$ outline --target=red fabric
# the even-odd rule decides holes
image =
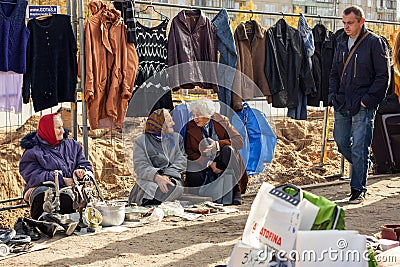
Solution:
[[[51,146],[55,146],[60,143],[60,141],[56,139],[56,137],[54,129],[54,115],[58,113],[54,113],[54,114],[43,115],[39,121],[38,128],[38,135],[43,139],[48,142]]]

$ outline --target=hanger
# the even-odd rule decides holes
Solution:
[[[151,20],[155,20],[164,21],[166,19],[170,19],[167,16],[156,10],[154,6],[150,3],[150,4],[146,6],[146,8],[137,12],[137,16],[136,18],[146,19]],[[160,19],[156,18],[151,18],[139,17],[139,14],[142,13],[146,12],[150,7],[153,11],[154,12],[160,15]]]
[[[14,5],[18,3],[14,2],[6,2],[0,1],[1,4],[13,4]]]
[[[249,10],[251,11],[251,16],[249,20],[252,21],[254,13],[253,14],[253,10]]]
[[[321,25],[322,23],[321,16],[319,14],[318,17],[319,19],[318,24]]]
[[[43,20],[48,18],[53,16],[51,15],[53,14],[49,14],[47,15],[43,15],[35,18],[38,20]]]
[[[280,12],[282,16],[282,19],[285,19],[284,13],[282,12]]]

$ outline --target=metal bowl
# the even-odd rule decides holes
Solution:
[[[125,203],[117,202],[112,202],[108,203],[104,202],[99,202],[95,204],[95,208],[99,210],[103,217],[103,220],[101,224],[103,226],[117,226],[121,225],[124,221],[125,215]]]
[[[125,210],[125,220],[128,221],[140,221],[140,220],[143,216],[145,214],[149,211],[149,208],[142,207],[138,206],[133,206],[131,207],[126,207]]]

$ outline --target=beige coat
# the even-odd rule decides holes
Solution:
[[[88,19],[85,28],[85,54],[86,66],[85,99],[87,101],[89,124],[92,129],[103,128],[112,126],[117,128],[121,128],[128,105],[128,102],[132,95],[134,83],[138,66],[138,56],[134,44],[126,42],[125,26],[118,12],[114,9],[108,9],[101,1],[94,1],[89,4],[89,8],[93,16]]]
[[[232,108],[236,111],[242,110],[242,99],[245,100],[254,99],[255,97],[266,96],[268,101],[271,102],[272,98],[270,90],[264,70],[266,59],[265,61],[266,52],[265,54],[266,46],[266,31],[257,21],[251,21],[254,35],[251,41],[246,31],[246,23],[240,23],[235,30],[234,37],[236,47],[238,55],[237,70],[240,72],[235,75],[233,86],[233,92],[237,94],[232,94]]]

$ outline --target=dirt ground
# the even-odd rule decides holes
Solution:
[[[105,233],[88,236],[77,236],[63,237],[61,233],[52,239],[39,241],[50,246],[43,250],[0,261],[0,266],[214,266],[228,263],[234,244],[240,240],[252,202],[256,194],[248,194],[244,199],[244,204],[238,207],[239,211],[231,214],[222,214],[201,217],[195,221],[187,221],[174,217],[168,217],[156,225],[149,225],[132,229],[121,233]],[[352,205],[347,204],[348,181],[340,181],[333,184],[311,188],[305,185],[304,189],[318,195],[322,195],[336,202],[345,209],[346,217],[346,230],[357,230],[363,234],[371,235],[380,231],[380,226],[384,224],[400,224],[400,216],[397,205],[400,201],[400,176],[387,175],[373,177],[368,180],[368,193],[366,201],[362,204]]]

